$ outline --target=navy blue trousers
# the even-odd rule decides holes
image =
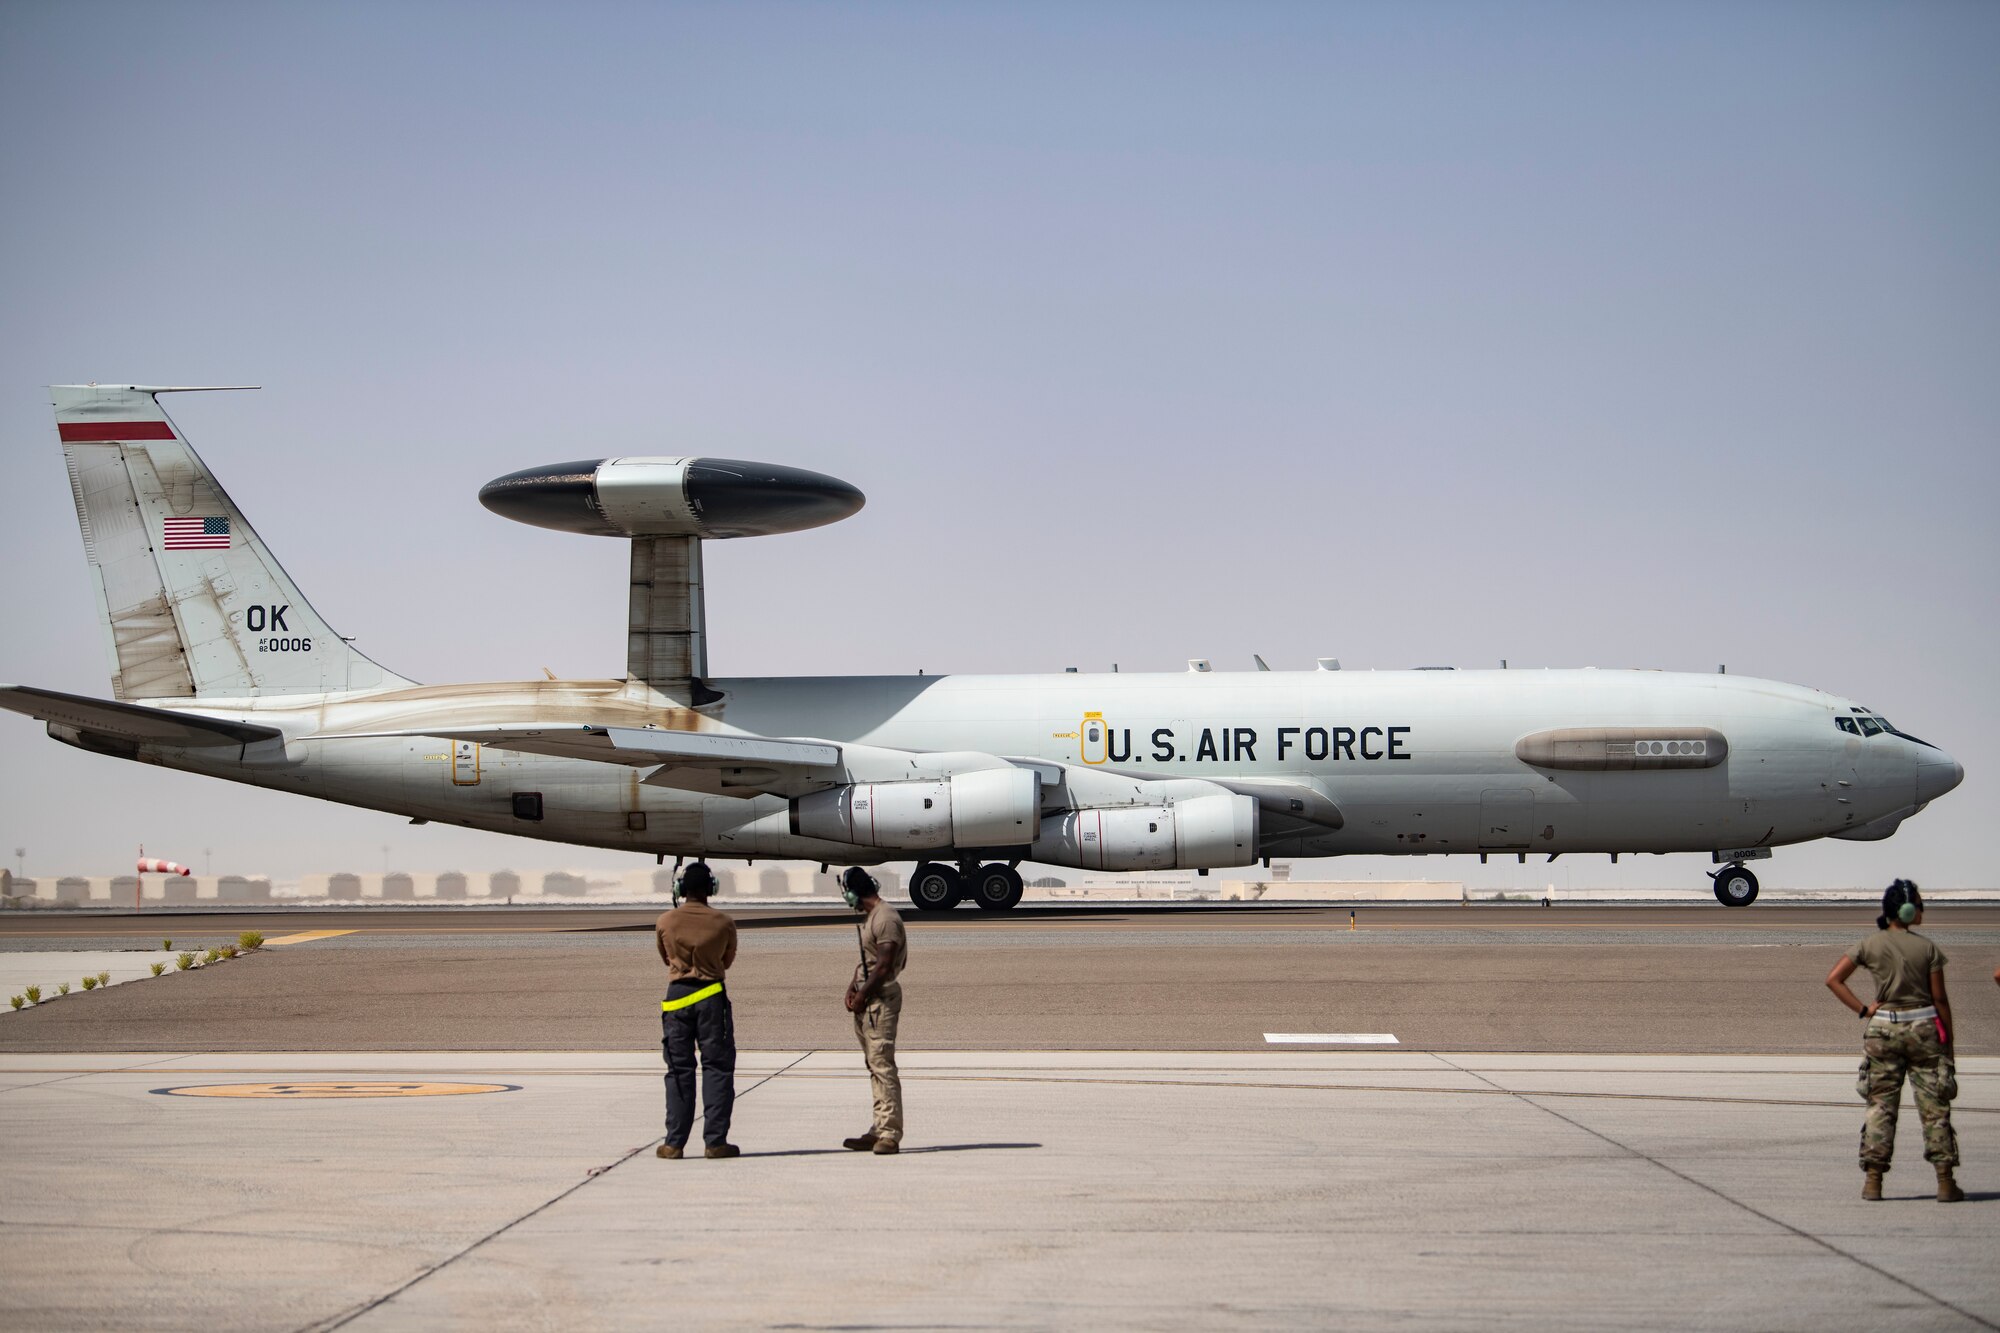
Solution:
[[[666,1142],[677,1147],[686,1146],[694,1120],[697,1055],[701,1074],[701,1102],[704,1112],[704,1142],[712,1147],[727,1142],[733,1106],[736,1051],[731,1004],[725,991],[686,1007],[662,1013],[663,1051],[666,1064]],[[715,984],[704,980],[686,980],[671,982],[667,997],[671,1001]]]

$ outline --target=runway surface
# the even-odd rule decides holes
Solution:
[[[1823,990],[1823,977],[1844,950],[1873,928],[1870,913],[1852,908],[1360,908],[1284,908],[1064,909],[1002,915],[910,916],[912,945],[901,1042],[910,1050],[1264,1050],[1266,1033],[1391,1033],[1403,1049],[1468,1051],[1848,1053],[1857,1042],[1856,1021]],[[650,910],[350,910],[271,916],[26,917],[0,922],[4,948],[154,947],[170,931],[180,949],[233,939],[243,920],[272,935],[315,936],[212,967],[123,985],[0,1017],[0,1051],[639,1050],[656,1045],[663,972],[652,943]],[[743,912],[741,956],[730,977],[740,1046],[764,1049],[841,1048],[853,1039],[839,1000],[857,955],[853,916],[834,910]],[[1947,950],[1964,1054],[2000,1054],[2000,908],[1939,909],[1924,929]]]

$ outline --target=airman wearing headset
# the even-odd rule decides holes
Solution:
[[[656,941],[661,959],[669,971],[669,985],[662,1007],[663,1052],[667,1064],[665,1137],[655,1156],[678,1160],[692,1131],[698,1053],[704,1116],[704,1158],[736,1158],[741,1150],[727,1141],[733,1107],[733,1085],[736,1056],[732,1009],[723,982],[736,954],[737,932],[733,919],[707,905],[717,883],[708,865],[697,860],[674,880],[673,909],[657,918]]]
[[[1953,1021],[1945,984],[1946,955],[1932,942],[1911,929],[1923,922],[1923,903],[1916,883],[1898,878],[1885,892],[1876,932],[1848,951],[1827,977],[1826,986],[1864,1022],[1864,1053],[1856,1088],[1869,1105],[1860,1142],[1860,1165],[1864,1172],[1863,1199],[1881,1200],[1884,1175],[1890,1168],[1902,1086],[1909,1079],[1922,1125],[1926,1157],[1936,1168],[1938,1202],[1961,1202],[1965,1196],[1953,1177],[1960,1156],[1949,1110],[1957,1090],[1952,1042]],[[1847,978],[1864,965],[1876,979],[1877,999],[1866,1005],[1847,988]]]
[[[868,1132],[842,1141],[846,1149],[884,1155],[898,1153],[903,1130],[903,1102],[896,1056],[896,1035],[903,999],[899,978],[907,963],[908,943],[905,924],[897,911],[881,900],[877,880],[861,867],[849,867],[841,877],[843,899],[866,919],[856,927],[860,958],[845,996],[845,1008],[852,1014],[855,1033],[869,1071],[873,1101],[873,1121]]]

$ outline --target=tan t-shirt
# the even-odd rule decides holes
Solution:
[[[737,932],[733,919],[701,902],[688,901],[659,917],[656,923],[656,936],[660,952],[668,964],[670,981],[689,979],[722,981],[736,954]]]
[[[1932,1005],[1934,1001],[1929,982],[1930,973],[1943,970],[1947,960],[1942,951],[1928,939],[1906,929],[1881,929],[1855,946],[1846,956],[1870,971],[1876,982],[1878,1003],[1892,1009],[1914,1009]]]
[[[861,923],[860,932],[861,945],[868,971],[872,975],[878,951],[885,944],[891,947],[890,963],[883,984],[897,981],[907,962],[907,933],[904,921],[895,909],[878,900],[878,904]],[[863,966],[858,964],[855,974],[855,983],[860,984],[863,979]]]

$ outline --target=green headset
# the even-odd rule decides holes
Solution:
[[[864,897],[879,896],[879,884],[867,871],[858,866],[851,866],[842,873],[840,880],[842,898],[851,909],[858,909]]]
[[[1915,882],[1905,879],[1897,879],[1885,891],[1883,901],[1883,916],[1885,924],[1888,919],[1893,918],[1906,926],[1912,924],[1922,909],[1922,900],[1918,886]]]

